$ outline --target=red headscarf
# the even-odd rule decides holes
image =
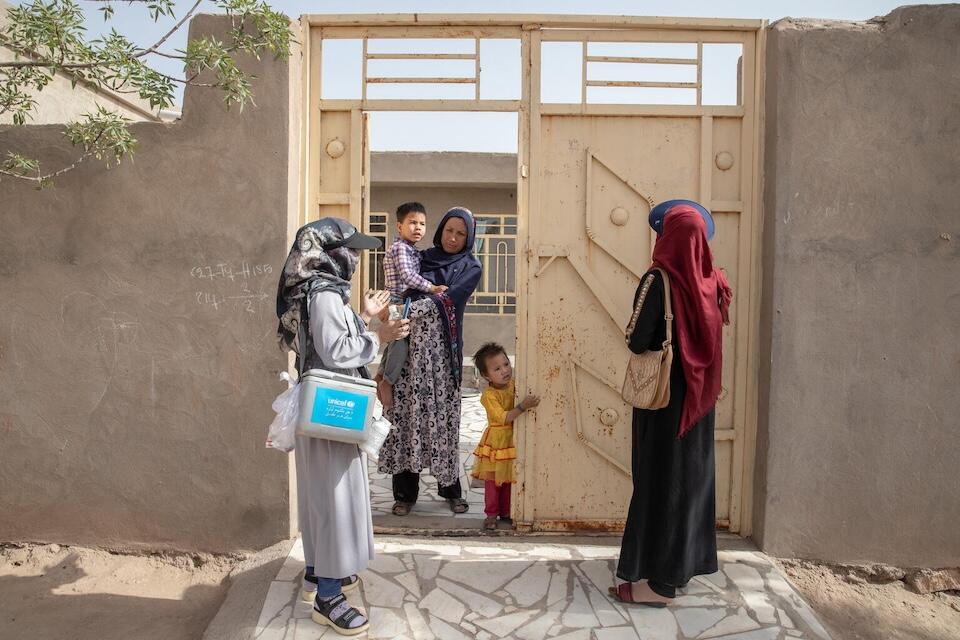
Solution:
[[[707,243],[705,221],[695,209],[686,205],[677,205],[669,210],[663,222],[663,230],[655,245],[653,256],[653,266],[663,269],[669,276],[673,311],[679,336],[679,349],[687,388],[677,437],[682,438],[715,404],[720,392],[722,364],[722,325],[729,323],[728,310],[733,295],[723,271],[714,268],[712,254]]]

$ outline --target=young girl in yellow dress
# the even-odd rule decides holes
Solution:
[[[485,511],[484,530],[496,530],[498,517],[507,524],[512,524],[510,513],[511,485],[514,479],[514,462],[516,455],[513,434],[513,421],[521,414],[536,407],[540,401],[536,395],[527,395],[520,403],[515,405],[515,383],[511,364],[504,348],[497,343],[486,343],[476,353],[473,359],[482,376],[490,383],[481,396],[481,403],[486,411],[488,424],[474,453],[475,462],[470,476],[484,481],[485,497]]]

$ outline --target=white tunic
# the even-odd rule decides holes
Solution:
[[[313,566],[315,575],[327,578],[343,578],[362,572],[374,555],[373,530],[366,462],[357,445],[301,436],[297,436],[295,449],[299,520],[307,566]],[[379,342],[375,333],[359,331],[351,308],[334,292],[319,292],[310,302],[310,328],[317,357],[307,357],[306,369],[319,368],[356,376],[359,368],[373,361],[379,349]]]

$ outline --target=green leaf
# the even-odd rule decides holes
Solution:
[[[48,66],[0,67],[0,114],[8,115],[15,125],[22,126],[30,119],[37,105],[36,95],[50,85],[58,68],[71,73],[70,86],[75,89],[81,81],[122,92],[137,94],[155,109],[174,105],[175,82],[180,81],[160,73],[146,64],[148,43],[137,43],[116,28],[96,38],[86,36],[84,11],[76,0],[22,0],[21,4],[8,8],[6,23],[0,27],[0,45],[13,51],[16,60],[44,62]],[[208,84],[220,91],[228,108],[235,104],[242,110],[247,103],[254,104],[251,75],[243,71],[236,56],[241,55],[259,59],[266,51],[283,60],[288,57],[292,35],[288,19],[261,0],[213,0],[214,4],[231,17],[231,26],[222,41],[212,35],[192,40],[182,52],[189,77],[204,75],[193,84]],[[137,143],[128,128],[129,120],[99,107],[95,113],[86,114],[76,122],[67,125],[65,133],[69,140],[89,154],[108,163],[117,163],[134,152]],[[147,0],[144,4],[151,19],[175,18],[175,0]],[[107,0],[92,10],[100,11],[105,22],[115,18],[116,0]],[[25,160],[14,165],[18,171],[39,172],[39,165],[26,165]]]
[[[34,159],[27,158],[19,154],[12,152],[8,152],[6,158],[0,166],[3,170],[24,174],[31,172],[35,172],[39,170],[39,162]]]

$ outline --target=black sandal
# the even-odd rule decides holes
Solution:
[[[451,498],[447,500],[451,510],[455,514],[462,514],[467,512],[469,508],[467,501],[462,498]]]
[[[357,609],[347,603],[345,596],[342,593],[328,600],[315,600],[311,618],[317,624],[331,626],[335,632],[341,635],[350,636],[358,635],[367,631],[369,627],[369,620]],[[364,622],[354,627],[349,626],[359,617],[364,617]],[[336,609],[340,609],[339,615],[331,617]]]
[[[356,589],[360,584],[359,576],[355,574],[341,579],[341,585],[342,593]],[[315,586],[311,589],[301,589],[300,597],[302,601],[308,603],[313,602],[317,593],[317,588]],[[314,585],[318,584],[318,578],[312,574],[305,574],[304,580]]]
[[[341,587],[343,592],[347,592],[356,589],[360,584],[360,578],[355,574],[351,575],[351,576],[341,579]]]
[[[399,516],[405,516],[409,514],[412,507],[412,503],[405,502],[401,501],[396,501],[392,508],[392,514]]]

